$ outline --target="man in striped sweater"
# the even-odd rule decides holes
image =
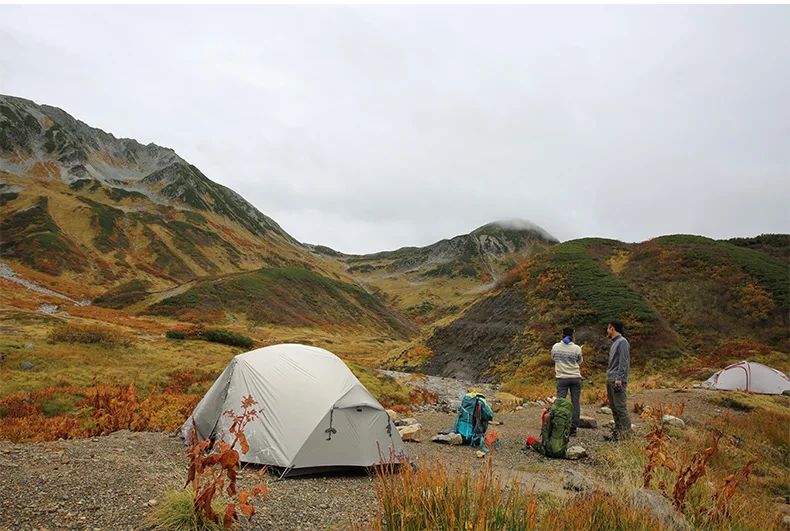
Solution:
[[[579,365],[583,362],[582,348],[573,342],[574,334],[574,329],[566,326],[562,331],[562,340],[554,345],[551,353],[552,359],[555,363],[556,387],[557,398],[566,398],[568,391],[570,390],[573,413],[570,436],[575,436],[579,421],[580,413],[580,399],[582,380]]]

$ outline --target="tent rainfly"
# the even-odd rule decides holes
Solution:
[[[701,387],[723,390],[741,390],[765,394],[781,394],[785,391],[790,390],[790,380],[784,373],[759,363],[746,361],[742,361],[737,363],[730,365],[716,373],[703,383]]]
[[[408,457],[400,436],[385,410],[338,357],[325,349],[295,344],[282,344],[262,348],[235,356],[205,395],[180,430],[186,442],[196,427],[198,439],[234,440],[229,431],[232,421],[224,412],[231,409],[240,414],[243,397],[250,395],[257,401],[258,417],[243,429],[249,446],[248,452],[240,456],[241,461],[282,468],[282,476],[311,473],[355,467],[369,467],[392,461],[398,462]]]

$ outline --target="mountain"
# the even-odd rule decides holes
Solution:
[[[358,281],[406,315],[420,323],[429,325],[440,319],[456,315],[493,286],[496,281],[521,261],[558,243],[557,239],[540,227],[530,222],[516,219],[491,223],[478,228],[470,233],[442,240],[426,247],[411,247],[365,255],[346,255],[322,246],[311,246],[314,251],[337,259],[347,264],[347,270]]]
[[[714,240],[697,236],[673,235],[634,244],[602,239],[583,239],[562,243],[534,256],[513,269],[490,294],[474,303],[458,319],[437,328],[388,362],[391,367],[462,378],[506,381],[512,391],[553,377],[553,365],[548,353],[563,326],[575,326],[577,343],[584,344],[586,373],[600,374],[605,370],[608,352],[605,324],[616,317],[626,322],[626,336],[632,344],[632,362],[636,372],[680,371],[683,367],[714,368],[733,360],[762,356],[780,369],[790,364],[790,317],[790,235],[765,235],[752,239]]]
[[[295,240],[274,221],[231,190],[208,179],[199,169],[178,156],[172,149],[119,138],[81,122],[60,109],[11,96],[0,96],[0,250],[6,270],[72,300],[93,300],[97,305],[120,310],[164,315],[195,320],[227,320],[242,300],[259,309],[264,299],[286,319],[271,311],[250,314],[267,322],[286,321],[296,326],[370,327],[374,334],[407,337],[417,332],[414,324],[359,287],[340,261],[320,255]],[[208,312],[178,312],[170,297],[180,294],[181,300],[193,300],[196,291]],[[229,285],[234,285],[236,299],[203,297],[206,293],[221,292]],[[16,282],[6,290],[8,296],[22,301],[22,294],[10,295],[10,289],[24,289]],[[40,288],[33,297],[44,297]]]

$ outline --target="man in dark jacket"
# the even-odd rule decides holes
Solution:
[[[618,440],[632,437],[631,423],[627,403],[627,384],[630,367],[630,346],[626,338],[622,334],[625,326],[618,320],[612,320],[607,327],[607,335],[612,341],[610,349],[607,371],[607,392],[615,423],[612,437],[604,437],[608,440]]]

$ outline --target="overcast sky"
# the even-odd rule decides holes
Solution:
[[[431,244],[499,219],[520,218],[534,222],[563,241],[589,235],[639,242],[662,234],[688,233],[720,238],[790,231],[790,6],[350,6],[176,6],[4,6],[0,6],[0,92],[60,107],[82,121],[116,135],[170,147],[213,180],[234,189],[300,241],[321,244],[352,254]]]

